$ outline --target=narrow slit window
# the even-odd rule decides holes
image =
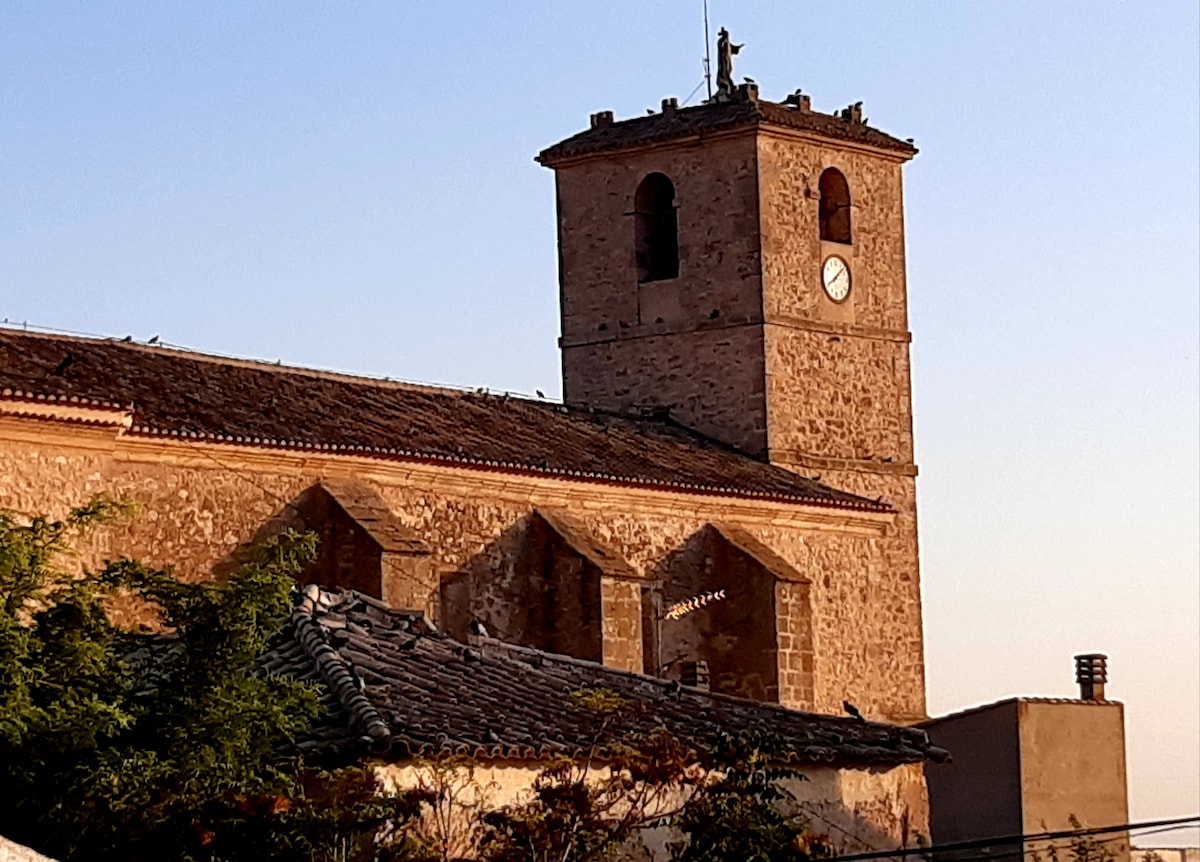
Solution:
[[[852,244],[851,201],[849,188],[845,176],[835,168],[829,168],[822,173],[819,182],[820,201],[819,206],[820,236],[821,240],[848,244]]]
[[[645,177],[636,191],[635,206],[636,258],[639,282],[650,282],[677,278],[679,273],[679,255],[677,213],[675,202],[675,188],[670,179],[662,173],[652,173]]]

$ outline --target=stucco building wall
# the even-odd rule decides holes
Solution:
[[[1022,834],[1020,741],[1016,700],[989,709],[972,711],[948,720],[931,722],[928,729],[935,743],[953,752],[953,762],[925,767],[932,812],[932,837],[936,844]]]
[[[0,862],[55,862],[55,860],[1,837],[0,838]]]
[[[827,834],[838,852],[851,853],[868,846],[877,849],[912,847],[929,837],[928,802],[920,764],[908,764],[886,769],[859,769],[809,765],[798,770],[804,779],[788,779],[781,785],[793,797],[780,805],[784,811],[807,820],[814,832]],[[388,790],[437,786],[454,788],[454,797],[465,804],[457,810],[457,823],[450,831],[462,845],[473,810],[529,803],[532,784],[543,768],[534,762],[463,764],[450,773],[426,763],[381,764],[375,768]],[[662,862],[669,859],[668,843],[680,839],[678,831],[659,827],[644,830],[620,859]],[[658,810],[670,813],[686,800],[682,794],[663,797]]]
[[[1083,827],[1108,827],[1128,823],[1123,704],[1109,701],[1016,698],[935,719],[923,725],[935,744],[953,751],[953,761],[926,765],[934,842],[939,843],[1072,829],[1072,817]],[[1129,860],[1129,836],[1118,833],[1105,837],[1118,862]],[[1027,849],[1047,850],[1045,843]]]
[[[1127,792],[1123,705],[1115,702],[1100,703],[1088,701],[1053,703],[1032,700],[1019,702],[1023,815],[1025,832],[1070,828],[1072,815],[1085,827],[1120,825],[1129,822]],[[1128,859],[1129,844],[1127,835],[1119,845],[1109,845],[1119,851],[1119,858]]]

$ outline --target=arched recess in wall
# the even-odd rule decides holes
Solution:
[[[845,176],[835,168],[828,168],[822,174],[819,181],[820,202],[819,206],[820,240],[848,244],[852,243],[852,214],[850,190]]]
[[[331,589],[354,589],[392,606],[432,612],[437,598],[436,577],[429,548],[419,536],[401,523],[374,487],[356,480],[325,478],[304,491],[287,508],[299,518],[293,526],[315,533],[319,539],[318,556],[303,574],[303,583],[313,583]]]
[[[706,662],[712,691],[761,701],[785,703],[793,708],[812,709],[814,704],[812,629],[808,579],[747,530],[728,524],[708,524],[669,555],[658,572],[661,595],[643,595],[643,664],[645,673],[678,678],[682,660]],[[675,617],[667,617],[663,609],[722,591],[725,598],[700,605]]]
[[[638,186],[635,196],[635,234],[638,281],[642,283],[677,278],[679,273],[679,252],[677,215],[674,185],[666,175],[656,172],[646,176]]]
[[[538,509],[519,519],[457,571],[441,578],[441,629],[465,641],[471,634],[471,622],[481,623],[492,635],[516,644],[639,672],[643,666],[640,591],[644,578],[615,550],[590,533],[587,527],[564,512]]]

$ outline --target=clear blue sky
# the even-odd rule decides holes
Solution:
[[[802,86],[825,111],[862,98],[872,123],[920,145],[906,188],[930,710],[941,712],[1014,694],[1071,696],[1074,652],[1109,652],[1113,695],[1126,701],[1134,818],[1200,811],[1200,494],[1198,17],[1195,2],[796,3],[712,1],[712,20],[748,44],[737,66],[774,99]],[[531,162],[537,150],[584,127],[590,112],[606,108],[634,117],[669,94],[683,98],[701,81],[700,1],[576,3],[35,3],[0,6],[0,318],[84,332],[149,337],[209,350],[411,379],[526,391],[558,392],[553,177]]]

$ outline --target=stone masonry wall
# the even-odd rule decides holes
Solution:
[[[913,448],[907,379],[907,344],[881,339],[856,338],[775,325],[767,326],[767,384],[771,459],[778,461],[807,456],[872,462],[876,465],[912,464]]]
[[[892,156],[857,151],[847,146],[766,134],[758,137],[758,154],[761,183],[761,228],[765,318],[769,321],[787,319],[836,322],[901,333],[907,330],[907,313],[901,161]],[[817,186],[823,170],[832,167],[841,171],[848,181],[852,206],[852,245],[820,241]],[[849,262],[854,280],[851,295],[843,304],[830,301],[822,288],[820,266],[828,253],[837,253]]]
[[[690,427],[837,487],[885,500],[899,511],[894,528],[871,542],[870,552],[813,582],[806,597],[813,607],[810,630],[796,611],[803,585],[777,585],[780,685],[784,697],[801,697],[806,685],[821,708],[836,709],[845,696],[872,712],[884,707],[872,699],[877,685],[859,669],[882,669],[915,682],[904,698],[885,707],[899,717],[923,716],[923,649],[917,544],[902,185],[903,156],[781,130],[764,130],[625,151],[557,168],[559,212],[565,389],[568,399],[603,407],[662,406]],[[649,171],[662,171],[676,183],[680,220],[681,278],[638,287],[633,256],[632,196],[638,182]],[[818,186],[824,169],[839,169],[850,186],[853,242],[837,243],[820,239]],[[845,302],[832,302],[821,286],[821,265],[829,254],[840,254],[850,265],[854,286]],[[652,306],[663,319],[633,318]],[[865,630],[856,624],[864,613],[872,623]]]
[[[907,344],[882,340],[850,339],[816,332],[768,326],[768,367],[784,370],[771,374],[768,385],[771,418],[772,460],[844,490],[870,498],[881,498],[898,510],[895,528],[876,540],[877,570],[855,584],[860,594],[846,599],[873,605],[881,632],[889,633],[882,641],[857,644],[863,655],[843,650],[856,623],[848,619],[839,621],[837,613],[821,617],[824,630],[816,632],[815,662],[825,666],[818,679],[845,679],[845,671],[864,664],[923,679],[923,635],[921,614],[915,476],[907,366]],[[924,700],[914,698],[907,708],[910,717],[924,715]],[[837,692],[827,690],[825,697],[836,701]]]
[[[566,401],[620,412],[640,408],[665,408],[676,421],[701,433],[755,455],[765,454],[767,443],[763,335],[758,325],[741,325],[684,333],[676,333],[579,345],[563,349],[564,392]]]
[[[105,557],[128,555],[173,568],[184,578],[210,578],[214,567],[226,566],[243,546],[285,519],[294,500],[321,478],[352,478],[373,485],[404,526],[412,528],[430,547],[431,582],[424,593],[433,605],[440,580],[481,565],[502,581],[511,562],[501,551],[505,535],[536,509],[562,509],[649,579],[665,576],[670,558],[709,523],[736,523],[776,552],[810,582],[814,667],[813,687],[780,685],[780,700],[790,706],[836,713],[849,693],[874,717],[907,715],[924,704],[919,652],[892,661],[889,652],[914,639],[895,621],[920,618],[915,594],[892,591],[879,552],[880,540],[894,531],[888,517],[730,498],[682,494],[343,456],[330,456],[116,436],[111,429],[92,430],[45,421],[0,419],[0,507],[59,516],[94,493],[105,492],[137,500],[142,512],[134,522],[97,531],[79,556],[79,565],[96,566]],[[129,624],[142,618],[138,608],[117,608],[118,617]],[[631,588],[614,606],[631,605],[641,589]],[[622,635],[640,642],[638,627],[632,619]],[[447,618],[454,608],[429,608]]]
[[[655,333],[655,319],[659,316],[675,331],[705,325],[714,309],[720,311],[719,324],[753,322],[761,319],[759,246],[757,218],[757,156],[753,135],[744,135],[694,146],[664,146],[610,158],[598,158],[556,169],[558,203],[562,334],[567,341],[615,339]],[[659,281],[639,286],[635,259],[634,196],[640,181],[652,172],[664,173],[675,186],[680,260],[679,277],[668,281],[674,300],[654,296]],[[671,310],[666,314],[638,314],[654,304]]]
[[[755,325],[762,319],[759,237],[757,219],[757,154],[752,133],[693,145],[658,147],[613,158],[600,158],[557,168],[564,400],[614,410],[666,406],[685,424],[751,452],[762,453],[766,447],[761,333]],[[675,185],[680,264],[678,278],[638,284],[633,219],[635,191],[643,178],[654,171],[664,173]]]
[[[644,671],[642,648],[642,607],[641,584],[633,581],[604,577],[601,581],[601,595],[603,606],[603,663],[608,666],[639,673]]]
[[[835,699],[837,692],[823,688],[827,680],[846,679],[852,668],[864,665],[885,668],[887,673],[923,678],[923,642],[920,601],[910,374],[901,158],[777,133],[759,136],[761,214],[769,450],[771,461],[865,497],[881,498],[899,510],[895,529],[874,542],[880,571],[848,586],[859,595],[842,594],[846,600],[878,607],[877,625],[888,637],[852,645],[848,637],[854,623],[835,614],[820,615],[813,637],[818,700]],[[848,181],[852,205],[852,244],[834,243],[820,240],[818,182],[825,169],[837,168]],[[821,264],[829,254],[838,254],[850,264],[853,288],[845,302],[832,302],[821,285]],[[924,699],[915,697],[906,705],[911,719],[924,714]]]
[[[925,717],[923,623],[921,614],[915,488],[915,477],[899,474],[880,474],[856,470],[825,470],[822,479],[861,496],[882,497],[898,509],[894,528],[872,542],[873,563],[869,568],[864,567],[856,577],[840,579],[822,575],[820,585],[814,583],[814,593],[820,595],[826,612],[814,614],[814,652],[818,702],[830,704],[840,702],[836,684],[845,680],[848,699],[876,714],[882,705],[871,700],[874,684],[858,675],[858,668],[871,668],[871,672],[912,682],[905,699],[889,703],[890,714],[895,721],[914,722]],[[855,637],[861,616],[851,608],[865,603],[872,608],[870,637]]]
[[[831,692],[828,686],[821,692],[822,698],[818,700],[815,687],[814,616],[811,598],[812,584],[781,581],[775,584],[775,603],[777,626],[778,684],[782,702],[790,700],[822,704],[825,711],[832,711],[835,692]]]

